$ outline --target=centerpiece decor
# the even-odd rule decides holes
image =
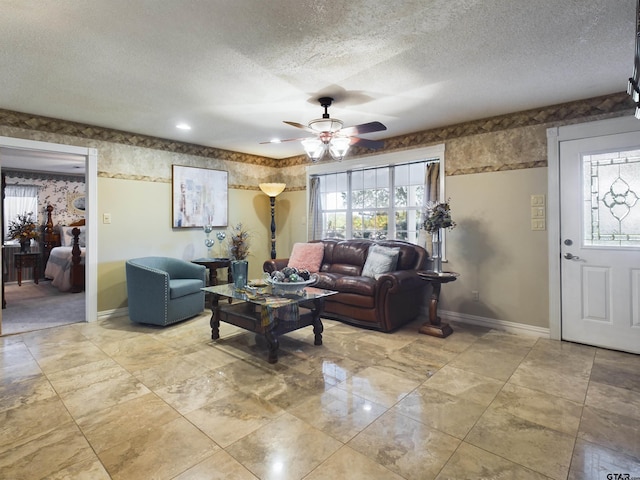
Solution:
[[[432,236],[432,270],[437,273],[442,273],[442,232],[444,228],[453,229],[457,224],[452,220],[449,199],[446,202],[434,203],[428,206],[424,216],[423,228]]]
[[[30,251],[30,247],[31,239],[37,239],[39,236],[36,223],[32,219],[33,212],[27,212],[29,213],[18,214],[15,220],[10,221],[8,229],[8,234],[11,239],[17,239],[20,244],[20,249],[21,253],[26,253]]]
[[[281,270],[277,270],[270,273],[264,272],[264,278],[267,283],[272,285],[273,294],[296,294],[302,292],[305,286],[309,286],[317,281],[317,275],[310,273],[309,270],[286,266]]]
[[[247,285],[248,269],[248,261],[246,260],[249,255],[250,236],[248,232],[244,227],[242,223],[239,223],[232,228],[229,237],[228,235],[229,255],[231,263],[232,274],[235,288],[241,289]]]

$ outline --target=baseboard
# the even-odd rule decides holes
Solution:
[[[550,338],[550,329],[546,328],[489,318],[443,310],[438,312],[443,319],[495,329],[505,331],[509,333],[541,337],[544,338]]]
[[[500,330],[510,333],[540,337],[545,338],[550,338],[550,332],[549,328],[539,327],[501,320],[477,316],[450,311],[442,310],[438,312],[440,316],[448,320]],[[125,307],[116,309],[103,311],[98,312],[98,320],[110,319],[124,316],[128,316],[128,308]]]
[[[124,316],[128,316],[128,307],[123,307],[121,308],[103,311],[99,311],[97,315],[97,320],[102,320],[120,317]]]

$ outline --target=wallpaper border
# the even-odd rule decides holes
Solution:
[[[632,99],[624,92],[544,107],[457,124],[384,139],[385,145],[379,152],[390,152],[425,146],[457,138],[489,133],[530,126],[546,124],[550,127],[559,124],[564,125],[597,118],[606,118],[632,113],[634,106]],[[165,139],[26,113],[0,109],[0,125],[96,140],[222,160],[280,168],[309,164],[306,156],[302,155],[280,159],[269,158]],[[111,178],[124,178],[151,181],[164,181],[143,176],[123,176],[115,175]],[[351,154],[355,157],[369,155],[370,151],[362,148],[354,147]],[[502,166],[508,169],[531,168],[524,164]],[[448,174],[475,173],[464,169]],[[501,167],[480,167],[480,171],[489,171],[485,168],[501,169]]]

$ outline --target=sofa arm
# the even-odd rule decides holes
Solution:
[[[202,279],[206,284],[206,267],[203,265],[196,264],[179,259],[170,259],[167,265],[167,269],[171,278],[174,279]]]
[[[161,269],[126,261],[126,269],[127,285],[139,292],[140,290],[160,292],[166,291],[168,294],[169,273]]]
[[[155,321],[163,322],[166,318],[167,314],[166,306],[169,299],[169,277],[168,273],[158,269],[126,261],[126,276],[129,317],[134,321],[140,323],[151,323]]]
[[[263,271],[268,273],[272,273],[272,272],[277,270],[281,270],[288,265],[289,258],[284,259],[273,259],[265,261],[263,265]]]
[[[392,272],[381,274],[377,279],[377,291],[381,291],[383,289],[391,293],[424,287],[425,283],[420,277],[415,270],[399,270]]]
[[[381,323],[382,331],[392,331],[418,316],[425,297],[427,283],[419,277],[416,270],[403,270],[381,275],[377,280],[375,301],[377,317]]]

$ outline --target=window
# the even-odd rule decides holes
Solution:
[[[397,239],[418,243],[422,212],[427,202],[443,199],[444,146],[367,157],[364,165],[362,159],[323,166],[308,166],[310,199],[310,238],[364,238],[376,240]]]
[[[17,215],[31,212],[33,221],[37,224],[38,202],[38,186],[28,185],[7,185],[5,189],[4,210],[4,237],[6,241],[11,240],[8,235],[8,229],[10,222],[17,219]]]
[[[606,246],[635,247],[640,246],[640,150],[627,150],[583,155],[583,218],[584,244],[588,246]]]

